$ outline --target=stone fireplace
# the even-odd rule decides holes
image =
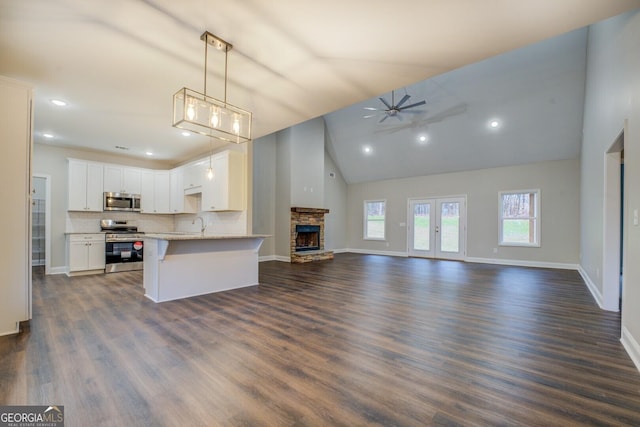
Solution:
[[[296,207],[291,207],[291,222],[290,255],[291,263],[302,263],[321,260],[333,259],[333,252],[324,250],[324,215],[330,211],[328,209]]]

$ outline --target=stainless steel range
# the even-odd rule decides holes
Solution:
[[[144,233],[138,231],[137,226],[134,222],[117,220],[103,219],[100,223],[101,230],[106,232],[105,237],[105,251],[106,265],[105,272],[108,273],[124,271],[143,270],[143,265]]]

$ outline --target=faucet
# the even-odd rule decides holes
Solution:
[[[204,232],[206,228],[206,226],[202,217],[198,216],[199,217],[194,218],[192,222],[192,224],[195,224],[197,218],[198,219],[201,221],[201,234],[204,235]]]

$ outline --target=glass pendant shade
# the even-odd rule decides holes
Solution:
[[[227,142],[242,143],[251,140],[251,127],[252,113],[217,99],[184,87],[174,95],[173,110],[173,126],[188,131],[216,138]]]

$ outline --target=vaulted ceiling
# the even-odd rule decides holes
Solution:
[[[640,0],[482,0],[408,0],[404,2],[268,0],[223,1],[119,0],[96,2],[82,0],[0,0],[0,75],[31,82],[35,87],[35,142],[85,148],[140,157],[151,151],[154,158],[178,163],[208,151],[208,140],[201,136],[184,137],[172,124],[172,95],[183,86],[203,91],[204,46],[199,37],[205,29],[235,45],[229,56],[228,102],[254,112],[254,139],[325,114],[330,140],[329,148],[349,182],[456,168],[469,168],[490,149],[500,154],[494,165],[535,159],[561,139],[570,141],[556,157],[573,156],[579,148],[575,133],[579,123],[580,79],[584,79],[584,30],[569,34],[556,43],[535,44],[640,6]],[[393,116],[381,123],[377,117],[363,119],[364,107],[381,107],[378,95],[388,99],[393,88],[400,97],[407,90],[412,102],[426,98],[427,104],[400,121]],[[206,93],[221,98],[223,87],[223,55],[211,54]],[[402,174],[383,160],[390,152],[407,157]],[[503,120],[498,132],[490,133],[482,126],[492,117]],[[414,145],[416,132],[428,133],[427,144]],[[466,163],[456,166],[447,163],[465,152]],[[51,105],[50,99],[63,99],[69,104],[62,108]],[[374,149],[366,159],[359,150],[367,143]],[[514,50],[529,45],[526,55]],[[544,114],[532,123],[532,112]],[[527,148],[515,148],[523,138]]]

